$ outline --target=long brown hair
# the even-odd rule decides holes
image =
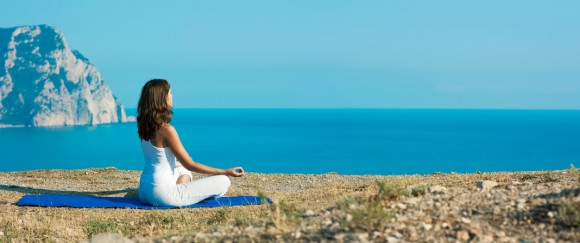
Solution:
[[[167,103],[167,98],[170,88],[170,86],[166,79],[154,79],[147,82],[143,87],[139,101],[137,111],[137,121],[139,137],[142,139],[147,141],[153,138],[158,129],[166,123],[170,123],[173,113],[172,108]]]

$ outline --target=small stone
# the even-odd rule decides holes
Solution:
[[[539,199],[533,199],[531,202],[531,203],[533,206],[537,206],[545,204],[545,202],[543,200]]]
[[[304,217],[307,217],[314,216],[314,214],[313,210],[307,210],[305,211],[304,212],[302,216]]]
[[[464,230],[459,230],[461,231],[457,231],[456,236],[457,239],[461,241],[468,241],[470,237],[469,238],[469,234],[468,232]]]
[[[294,237],[297,239],[301,238],[301,231],[300,230],[296,230],[294,233]]]
[[[518,242],[516,238],[512,237],[503,237],[498,240],[500,242]]]
[[[543,223],[541,223],[537,226],[541,229],[544,229],[546,225]]]
[[[482,237],[481,235],[480,242],[490,243],[494,242],[494,240],[493,236],[489,235],[483,235]]]
[[[493,213],[496,214],[500,214],[501,212],[501,208],[499,206],[495,206],[493,209]]]
[[[551,211],[547,213],[547,216],[551,218],[553,218],[555,216],[555,212]]]
[[[394,234],[393,232],[393,236],[397,238],[401,238],[404,236],[399,232],[397,231],[396,230]]]
[[[345,218],[347,222],[353,221],[352,220],[353,216],[351,214],[347,214]]]
[[[519,210],[524,210],[525,208],[525,204],[523,203],[519,203],[516,205],[516,209]]]
[[[389,236],[388,238],[387,236],[387,242],[390,243],[396,243],[400,241],[397,239],[397,238]]]
[[[357,233],[357,238],[362,242],[368,242],[368,234],[366,233],[359,233],[358,235]]]
[[[405,203],[415,205],[418,203],[419,199],[420,198],[415,197],[412,197],[405,199]]]
[[[406,209],[407,208],[405,204],[399,203],[398,202],[397,207],[401,209]]]
[[[114,233],[101,233],[92,237],[88,242],[91,243],[101,243],[116,242],[123,243],[127,242],[132,242],[131,240],[117,233],[113,234]]]
[[[436,194],[445,194],[447,192],[447,188],[443,187],[444,186],[435,185],[431,187],[430,186],[429,190],[431,193]]]
[[[433,225],[431,224],[423,224],[423,228],[427,231],[431,230],[433,227]]]
[[[373,231],[372,233],[372,237],[373,239],[378,237],[382,234],[381,233],[377,231]]]
[[[469,218],[461,217],[461,222],[465,223],[466,224],[470,224],[471,222],[471,220]]]
[[[326,226],[328,225],[331,225],[332,223],[333,222],[329,219],[327,219],[321,223]]]
[[[551,238],[549,238],[545,240],[547,241],[545,242],[550,243],[556,243],[556,240]]]
[[[410,236],[410,238],[416,238],[417,236],[416,228],[414,227],[407,227],[408,232]]]
[[[489,190],[498,185],[498,183],[494,181],[490,181],[486,180],[484,181],[477,181],[477,186],[480,190],[485,191],[485,190]]]

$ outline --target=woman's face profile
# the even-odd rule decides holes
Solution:
[[[171,89],[170,89],[167,96],[167,103],[169,107],[172,107],[173,106],[172,99],[172,94]]]

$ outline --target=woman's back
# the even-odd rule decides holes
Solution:
[[[175,182],[173,174],[176,164],[176,158],[170,148],[159,148],[152,144],[150,140],[141,140],[141,144],[144,155],[144,166],[141,178],[140,186],[173,186]]]

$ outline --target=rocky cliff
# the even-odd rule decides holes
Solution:
[[[78,51],[70,49],[64,37],[58,30],[46,25],[26,26],[10,28],[0,28],[0,127],[13,126],[33,126],[92,125],[106,123],[125,122],[127,118],[122,104],[114,95],[102,76],[93,64]]]

